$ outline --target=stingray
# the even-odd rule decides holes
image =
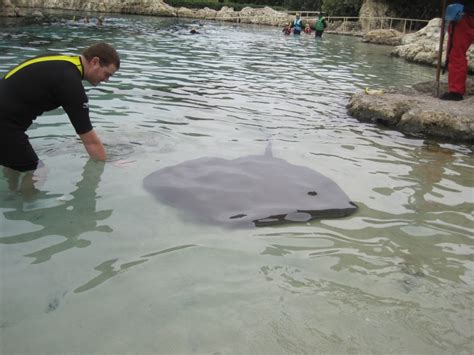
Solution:
[[[305,222],[315,219],[345,217],[356,211],[357,207],[334,181],[307,167],[294,165],[282,159],[272,156],[270,144],[264,155],[250,155],[231,160],[213,157],[205,157],[188,161],[161,169],[154,172],[144,178],[144,188],[161,202],[181,210],[196,220],[212,224],[261,226],[291,222]]]

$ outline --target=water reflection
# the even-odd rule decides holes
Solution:
[[[193,243],[188,245],[181,245],[163,250],[144,255],[134,261],[119,264],[117,262],[120,260],[114,259],[105,261],[93,269],[101,273],[82,285],[78,287],[74,290],[75,293],[79,293],[87,291],[91,289],[100,285],[106,281],[117,275],[126,271],[133,267],[144,263],[150,260],[150,258],[156,256],[173,252],[178,251],[189,248],[196,247]],[[113,265],[117,263],[118,265]]]
[[[113,209],[97,211],[98,196],[97,191],[105,165],[104,163],[88,160],[83,169],[82,178],[76,185],[76,189],[70,194],[71,198],[39,190],[31,184],[32,176],[25,176],[22,185],[18,185],[18,180],[11,175],[7,175],[10,192],[9,197],[0,199],[0,207],[8,209],[3,215],[5,219],[12,221],[25,221],[41,227],[39,230],[0,237],[0,244],[13,244],[29,242],[45,237],[58,236],[66,240],[25,255],[34,259],[33,263],[41,263],[47,261],[56,254],[75,248],[85,248],[91,244],[90,240],[82,239],[81,235],[91,232],[100,232],[109,233],[114,230],[108,225],[98,223],[112,216]]]

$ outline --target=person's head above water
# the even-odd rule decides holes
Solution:
[[[81,57],[83,58],[84,74],[84,79],[88,81],[91,84],[95,86],[104,81],[107,81],[120,67],[120,59],[118,53],[113,47],[106,43],[97,43],[87,48],[82,52]]]

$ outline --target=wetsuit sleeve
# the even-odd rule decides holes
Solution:
[[[83,134],[91,131],[93,127],[90,120],[89,113],[88,99],[82,84],[82,80],[76,68],[71,68],[74,70],[72,71],[67,70],[60,75],[61,79],[58,86],[58,91],[56,94],[59,99],[59,104],[63,107],[69,118],[77,134]]]

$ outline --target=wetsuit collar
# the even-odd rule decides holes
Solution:
[[[75,56],[55,55],[50,56],[44,56],[31,59],[24,62],[20,64],[11,70],[5,75],[4,79],[7,79],[23,68],[29,65],[36,63],[50,61],[67,61],[75,65],[81,74],[82,80],[84,77],[84,67],[82,63],[82,59],[81,56]]]

